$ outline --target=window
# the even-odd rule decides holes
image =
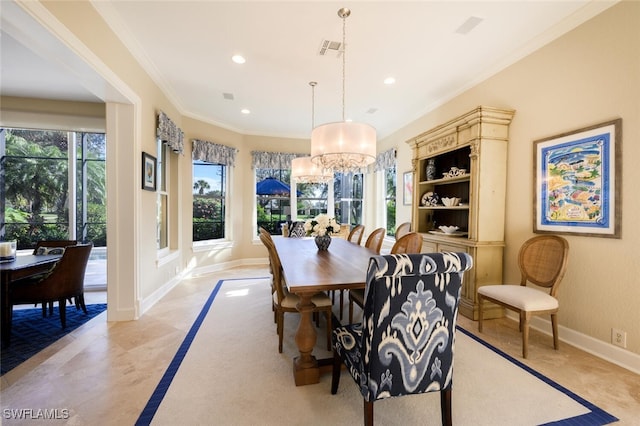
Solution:
[[[364,176],[360,173],[335,173],[334,178],[335,216],[337,222],[343,224],[355,225],[363,223],[363,212]]]
[[[3,238],[17,240],[19,249],[34,248],[37,241],[49,239],[75,239],[94,242],[94,246],[106,246],[106,179],[105,164],[106,142],[105,135],[100,133],[68,132],[64,131],[11,129],[0,129],[0,152],[2,173],[0,173],[0,196],[2,200],[0,212],[0,230]],[[69,175],[76,177],[70,180]]]
[[[385,168],[384,190],[385,189],[385,213],[387,235],[391,236],[395,236],[396,220],[396,167]]]
[[[291,219],[290,186],[290,177],[291,173],[290,169],[278,169],[256,168],[256,183],[257,226],[265,229],[273,235],[282,235],[282,224]]]
[[[199,160],[193,160],[193,242],[220,239],[225,238],[226,182],[226,166],[219,164],[214,164]]]
[[[302,221],[313,218],[319,214],[327,213],[328,201],[328,192],[330,188],[329,184],[325,183],[299,183],[296,188],[297,190],[297,220]]]
[[[158,138],[157,145],[157,166],[156,170],[157,188],[157,249],[161,250],[169,247],[169,217],[168,219],[169,208],[168,175],[169,172],[168,161],[169,148]]]

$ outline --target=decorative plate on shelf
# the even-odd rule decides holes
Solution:
[[[429,191],[423,194],[421,198],[421,204],[424,206],[437,206],[440,200],[439,196],[436,193]]]
[[[455,237],[459,237],[466,236],[469,232],[457,231],[450,233],[446,233],[440,230],[429,230],[431,231],[427,231],[431,234],[445,236]]]

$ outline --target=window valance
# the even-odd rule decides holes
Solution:
[[[392,148],[388,150],[377,155],[375,165],[375,171],[382,171],[390,168],[394,168],[396,165],[396,148]]]
[[[256,151],[252,151],[252,169],[287,169],[291,168],[291,163],[292,159],[305,156],[309,154],[289,153],[270,152]]]
[[[183,150],[184,142],[183,144],[184,133],[164,112],[160,111],[158,114],[157,132],[157,136],[162,142],[167,144],[173,151],[179,154],[183,154]]]
[[[223,145],[201,140],[193,139],[192,142],[192,159],[197,160],[205,161],[210,163],[221,164],[234,167],[236,154],[238,150],[234,148]]]

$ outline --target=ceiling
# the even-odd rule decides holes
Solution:
[[[323,40],[342,42],[343,21],[336,13],[343,6],[351,8],[351,16],[346,19],[345,118],[373,125],[378,131],[378,139],[386,136],[580,24],[615,3],[589,0],[561,1],[354,1],[339,3],[324,1],[160,1],[100,0],[92,3],[182,114],[248,135],[308,138],[313,125],[342,120],[342,57],[335,51],[320,56],[319,51]],[[14,1],[2,0],[0,95],[69,100],[104,101],[110,96],[99,73],[73,55],[70,49],[43,28]],[[241,66],[230,61],[233,54],[242,54],[247,62]],[[383,84],[386,77],[396,78],[394,85]],[[313,102],[310,81],[316,81]],[[240,113],[245,107],[251,114]]]

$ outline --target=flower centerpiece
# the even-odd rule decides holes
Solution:
[[[314,236],[316,244],[319,250],[327,250],[331,240],[331,234],[338,233],[340,229],[340,227],[335,220],[336,219],[325,214],[320,214],[313,219],[305,221],[304,228],[308,236]]]

